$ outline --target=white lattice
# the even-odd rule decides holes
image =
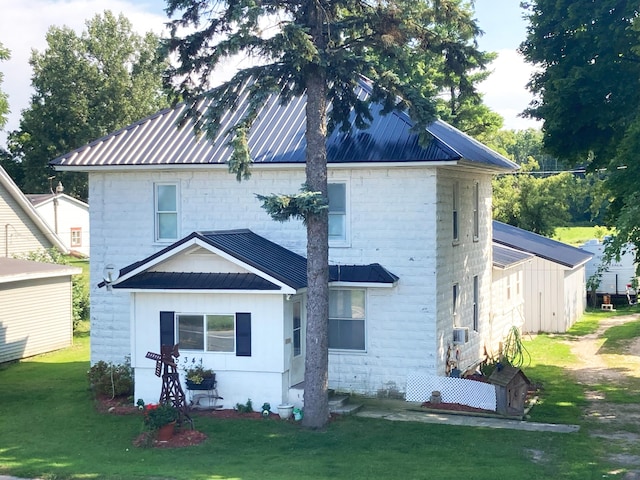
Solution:
[[[409,374],[407,377],[406,400],[414,402],[424,402],[429,400],[433,391],[440,391],[441,395],[442,401],[448,403],[455,403],[488,410],[496,410],[496,393],[494,385],[476,381],[451,377],[442,377],[419,374]]]

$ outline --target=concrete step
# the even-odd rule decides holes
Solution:
[[[362,409],[362,405],[350,403],[350,399],[349,395],[337,394],[339,395],[334,394],[329,397],[329,409],[330,413],[340,415],[351,415],[356,413]]]

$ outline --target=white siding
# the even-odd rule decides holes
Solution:
[[[87,207],[65,196],[57,196],[56,199],[52,199],[41,204],[35,207],[38,214],[50,227],[58,236],[64,245],[70,250],[76,251],[86,256],[90,255],[90,240],[89,217],[89,211]],[[71,241],[71,229],[80,229],[82,238],[80,246],[72,246]]]
[[[493,268],[492,298],[492,309],[490,334],[487,340],[487,350],[490,355],[497,358],[500,349],[500,345],[514,326],[521,330],[523,329],[525,315],[524,310],[524,292],[522,283],[524,264],[519,264],[507,269]]]
[[[33,251],[51,248],[51,243],[17,203],[11,195],[0,184],[0,256],[11,257],[24,254]]]
[[[0,363],[36,355],[72,345],[71,277],[56,277],[49,279],[41,279],[0,284],[0,304],[2,308],[0,315]]]

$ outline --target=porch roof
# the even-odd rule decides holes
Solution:
[[[195,232],[143,260],[136,262],[121,269],[117,280],[111,284],[113,288],[130,289],[216,290],[280,290],[279,282],[295,290],[307,287],[307,259],[247,229],[239,230]],[[255,272],[238,274],[201,272],[165,272],[153,271],[154,266],[183,251],[185,247],[194,243],[226,255],[233,261],[251,268]],[[399,278],[377,263],[365,265],[331,265],[329,269],[330,282],[387,285],[394,285]],[[98,286],[106,286],[105,281]]]

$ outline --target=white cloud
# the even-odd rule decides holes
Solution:
[[[166,17],[145,11],[145,1],[101,0],[31,0],[27,2],[4,2],[0,19],[0,42],[11,51],[11,60],[0,63],[0,69],[4,74],[4,80],[0,88],[8,95],[11,112],[4,132],[0,132],[0,142],[3,143],[5,133],[19,128],[19,122],[22,110],[28,107],[32,90],[30,85],[32,70],[28,62],[33,48],[41,52],[47,48],[46,33],[50,26],[67,26],[80,33],[86,28],[86,21],[108,9],[116,15],[123,13],[131,22],[135,30],[141,33],[151,31],[160,34],[166,21]]]
[[[527,108],[533,97],[526,87],[534,70],[533,66],[525,62],[522,56],[514,50],[499,50],[497,59],[491,65],[489,69],[493,71],[489,78],[479,85],[480,92],[484,94],[484,102],[503,117],[505,121],[504,128],[513,129],[540,128],[541,123],[531,119],[518,117],[520,113]]]

